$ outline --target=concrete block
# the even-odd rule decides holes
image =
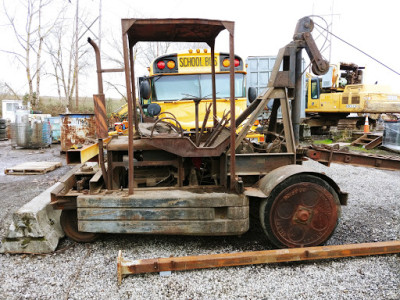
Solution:
[[[60,224],[60,217],[61,211],[53,209],[50,205],[50,192],[62,183],[57,183],[46,190],[19,209],[13,215],[13,219],[6,236],[2,241],[0,249],[0,253],[48,253],[54,251],[58,245],[59,239],[63,237],[64,233]]]

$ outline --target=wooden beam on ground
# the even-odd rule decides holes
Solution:
[[[350,257],[400,253],[400,241],[387,241],[383,242],[368,243],[325,246],[283,249],[234,253],[218,254],[194,256],[147,259],[130,261],[123,258],[120,249],[117,260],[117,267],[118,283],[120,284],[124,275],[154,272],[176,271],[207,268],[211,268],[257,264],[261,264],[285,262],[298,261],[328,259]]]

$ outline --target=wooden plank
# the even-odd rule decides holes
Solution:
[[[127,208],[78,208],[78,219],[87,221],[102,220],[120,221],[121,220],[137,221],[152,220],[213,220],[215,216],[213,208],[133,208],[135,209]]]
[[[369,150],[373,149],[382,144],[383,138],[383,136],[380,136],[374,139],[369,143],[366,146],[365,144],[365,149]]]
[[[209,236],[230,235],[239,235],[245,233],[249,228],[249,219],[229,220],[218,219],[216,220],[209,220],[203,221],[199,220],[195,221],[182,220],[174,221],[157,221],[153,220],[149,221],[92,221],[78,220],[78,230],[85,232],[114,233],[154,234],[188,235],[205,235]]]
[[[382,242],[340,245],[311,247],[284,249],[246,252],[238,253],[227,253],[206,255],[179,257],[175,257],[148,259],[144,259],[131,261],[123,259],[120,250],[117,260],[117,271],[119,285],[123,275],[154,272],[187,270],[209,268],[249,265],[297,261],[316,260],[338,258],[362,256],[400,253],[400,241],[387,241]]]
[[[239,195],[231,193],[218,193],[208,192],[198,193],[181,190],[154,190],[150,191],[135,191],[135,194],[127,196],[126,192],[116,192],[111,194],[89,195],[80,195],[77,200],[77,204],[79,208],[88,207],[96,208],[117,207],[137,208],[176,207],[212,207],[235,206],[248,206],[248,198],[244,195]]]
[[[28,162],[22,163],[10,168],[6,168],[5,170],[5,174],[10,175],[31,175],[44,174],[62,166],[62,162],[49,162],[45,161],[43,162]]]

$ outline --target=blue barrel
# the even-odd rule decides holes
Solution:
[[[61,117],[59,116],[55,117],[51,117],[47,119],[51,122],[50,123],[51,129],[52,143],[60,143],[61,137]]]

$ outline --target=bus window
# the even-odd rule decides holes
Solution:
[[[205,99],[205,98],[212,99],[212,91],[211,74],[198,74],[194,75],[181,75],[157,76],[153,78],[154,94],[152,100],[159,101],[174,101],[182,99],[186,97],[193,97]],[[230,98],[230,86],[229,82],[230,76],[229,74],[216,74],[216,88],[217,98]],[[245,98],[244,78],[244,74],[235,74],[235,98]]]

